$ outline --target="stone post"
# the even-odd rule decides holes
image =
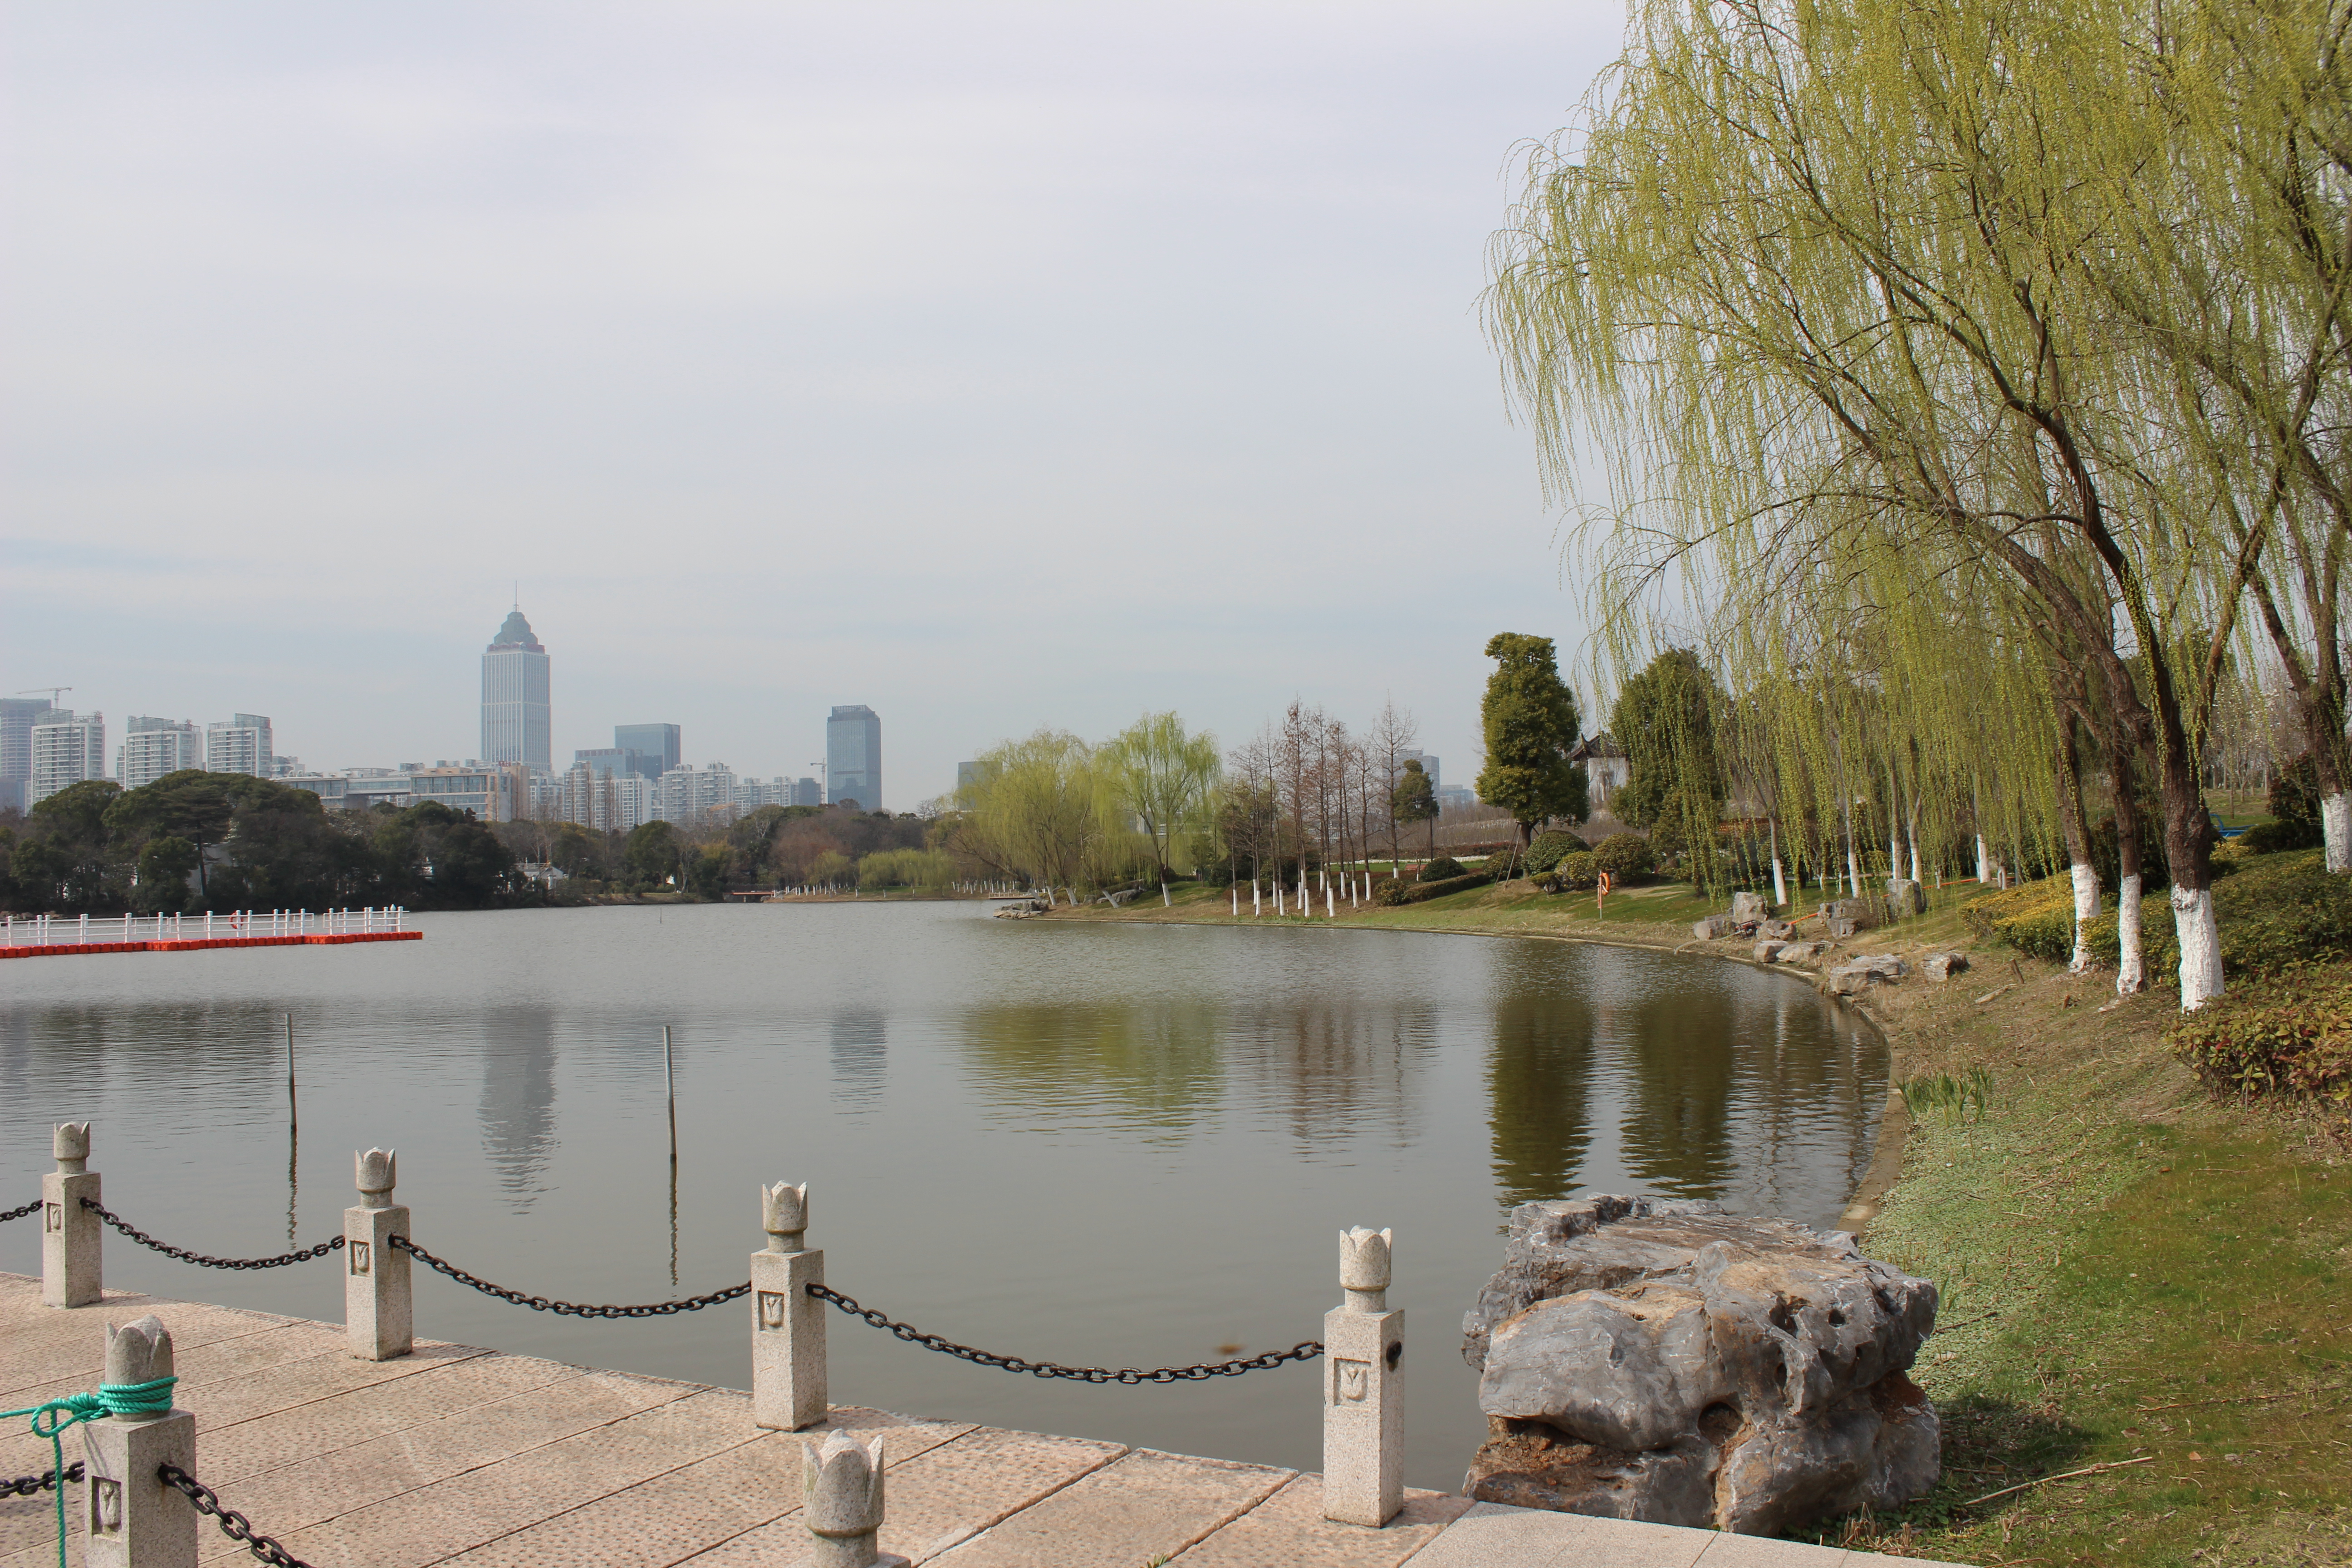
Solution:
[[[110,1415],[83,1424],[86,1470],[83,1563],[89,1568],[194,1568],[198,1560],[198,1515],[184,1495],[159,1478],[159,1468],[167,1463],[195,1473],[195,1424],[193,1413],[174,1407],[166,1414]],[[119,1384],[137,1384],[173,1374],[174,1367],[171,1333],[151,1314],[119,1329],[108,1326],[103,1382]]]
[[[761,1188],[767,1248],[751,1255],[751,1299],[754,1317],[752,1410],[755,1426],[781,1430],[802,1430],[824,1419],[828,1412],[824,1303],[808,1294],[805,1286],[824,1282],[824,1252],[804,1247],[807,1186],[782,1184]]]
[[[837,1429],[821,1440],[803,1439],[803,1519],[813,1537],[812,1568],[908,1568],[908,1558],[878,1552],[877,1537],[885,1514],[885,1459],[883,1440],[878,1435],[869,1442]]]
[[[1391,1232],[1354,1228],[1340,1236],[1340,1279],[1346,1296],[1345,1303],[1325,1316],[1323,1514],[1331,1521],[1380,1528],[1399,1511],[1402,1500],[1402,1363],[1404,1312],[1385,1307],[1391,1276]]]
[[[56,1124],[53,1129],[53,1154],[58,1168],[42,1178],[43,1302],[51,1307],[74,1307],[99,1301],[102,1295],[102,1225],[96,1213],[82,1206],[82,1199],[101,1203],[100,1175],[86,1169],[90,1147],[90,1122]]]
[[[396,1152],[373,1149],[354,1156],[362,1204],[345,1210],[346,1334],[348,1352],[358,1359],[382,1362],[409,1353],[413,1347],[413,1311],[410,1255],[389,1245],[393,1236],[410,1237],[410,1210],[391,1201],[396,1180]]]

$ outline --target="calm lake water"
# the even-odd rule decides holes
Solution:
[[[53,1121],[91,1119],[109,1206],[160,1237],[215,1255],[261,1255],[337,1234],[357,1147],[394,1145],[419,1243],[496,1282],[571,1300],[640,1302],[736,1284],[761,1244],[757,1183],[809,1180],[813,1226],[833,1286],[930,1331],[1030,1360],[1154,1368],[1315,1339],[1338,1294],[1336,1232],[1351,1224],[1395,1228],[1398,1305],[1408,1310],[1409,1482],[1451,1490],[1483,1433],[1458,1323],[1502,1251],[1497,1229],[1514,1203],[1594,1189],[1713,1197],[1738,1209],[1831,1225],[1869,1162],[1886,1085],[1876,1036],[1798,981],[1709,959],[1560,943],[1370,931],[1001,922],[971,903],[614,909],[421,916],[422,943],[26,960],[0,964],[0,1207],[35,1197]],[[1135,1388],[1048,1383],[951,1362],[835,1314],[829,1327],[835,1401],[1318,1469],[1317,1373],[1302,1364],[1211,1383]],[[736,1387],[749,1381],[747,1307],[638,1322],[561,1320],[482,1297],[418,1268],[420,1335]],[[341,1276],[331,1259],[253,1274],[187,1267],[108,1236],[109,1284],[340,1321]],[[38,1272],[38,1237],[30,1220],[0,1227],[0,1270]],[[677,1145],[674,1179],[659,1031],[675,1032]],[[298,1041],[299,1139],[289,1129],[282,1015]]]

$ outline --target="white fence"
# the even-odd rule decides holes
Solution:
[[[156,942],[191,942],[256,939],[294,940],[312,936],[376,935],[401,931],[406,910],[401,906],[319,911],[285,910],[108,917],[0,917],[0,948],[90,946]]]

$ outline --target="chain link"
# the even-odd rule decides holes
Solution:
[[[0,1496],[35,1496],[45,1490],[55,1490],[58,1484],[58,1472],[52,1469],[39,1475],[0,1480]],[[68,1467],[64,1476],[64,1481],[77,1483],[84,1479],[84,1463],[77,1459]]]
[[[224,1535],[243,1543],[254,1557],[277,1568],[311,1568],[285,1550],[281,1543],[268,1535],[256,1532],[248,1518],[222,1504],[216,1494],[178,1467],[167,1462],[159,1467],[160,1477],[185,1495],[199,1513],[215,1518]]]
[[[1075,1368],[993,1354],[955,1342],[893,1320],[822,1284],[807,1284],[806,1292],[903,1341],[981,1365],[1050,1379],[1058,1378],[1097,1384],[1168,1384],[1237,1375],[1258,1370],[1271,1370],[1293,1360],[1304,1362],[1322,1355],[1325,1347],[1318,1342],[1302,1342],[1286,1351],[1270,1352],[1252,1358],[1145,1372],[1139,1369]]]
[[[395,1235],[389,1239],[391,1247],[411,1255],[436,1271],[478,1291],[537,1310],[551,1311],[559,1315],[609,1319],[660,1317],[700,1310],[745,1296],[751,1291],[751,1282],[695,1298],[639,1305],[586,1305],[528,1295],[487,1282],[426,1251],[406,1237]]]
[[[5,1223],[30,1215],[43,1207],[43,1200],[37,1200],[32,1203],[5,1213],[0,1213],[0,1223]]]
[[[84,1196],[80,1205],[96,1213],[101,1219],[132,1241],[178,1259],[205,1267],[236,1270],[250,1270],[278,1268],[321,1257],[345,1247],[345,1237],[339,1236],[312,1247],[276,1257],[244,1259],[222,1258],[194,1253],[160,1241],[131,1226],[95,1201]]]

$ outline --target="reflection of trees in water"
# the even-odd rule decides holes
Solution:
[[[1438,1012],[1434,1006],[1419,1001],[1368,1002],[1343,996],[1298,1005],[1257,1006],[1236,1013],[1231,1030],[1237,1052],[1262,1100],[1286,1114],[1294,1135],[1305,1143],[1328,1142],[1378,1128],[1400,1145],[1412,1141],[1415,1107],[1412,1084],[1420,1057],[1439,1043]]]
[[[1639,1184],[1671,1195],[1707,1198],[1722,1196],[1735,1172],[1731,1143],[1731,1110],[1738,1050],[1729,1037],[1732,1023],[1724,995],[1701,984],[1628,999],[1620,1005],[1612,1035],[1622,1041],[1630,1105],[1620,1134],[1624,1169]]]
[[[1499,1203],[1507,1209],[1520,1203],[1564,1196],[1573,1190],[1591,1142],[1591,1118],[1594,1050],[1592,1014],[1581,994],[1563,988],[1549,993],[1525,984],[1507,984],[1496,1003],[1487,1070],[1494,1172]]]
[[[1742,985],[1731,999],[1730,1035],[1736,1103],[1734,1163],[1740,1173],[1738,1195],[1743,1205],[1771,1213],[1786,1212],[1800,1200],[1800,1185],[1827,1169],[1843,1170],[1848,1188],[1861,1177],[1875,1144],[1875,1100],[1884,1099],[1884,1066],[1859,1028],[1792,984],[1780,984],[1760,992]]]
[[[869,1111],[880,1104],[887,1079],[887,1019],[882,1010],[868,1008],[835,1013],[830,1023],[833,1101],[837,1107],[853,1111]]]
[[[1217,1011],[1202,1005],[985,1005],[967,1009],[961,1020],[967,1058],[975,1068],[975,1087],[984,1100],[1034,1125],[1096,1119],[1108,1107],[1143,1126],[1170,1131],[1189,1129],[1213,1109],[1223,1090]]]
[[[526,1212],[545,1189],[543,1176],[554,1146],[555,1045],[553,1016],[548,1009],[510,1007],[492,1011],[484,1041],[484,1085],[478,1111],[485,1150],[511,1208]]]

